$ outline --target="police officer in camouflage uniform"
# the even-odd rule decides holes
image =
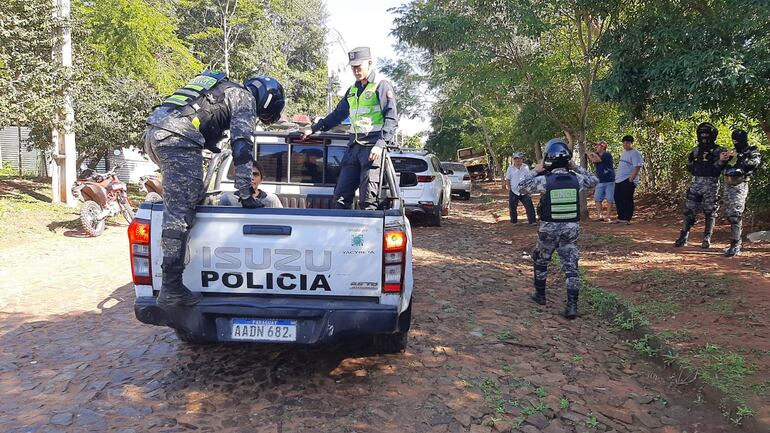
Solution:
[[[693,176],[692,182],[686,194],[686,206],[684,224],[679,237],[674,243],[674,247],[681,247],[687,244],[690,229],[696,223],[696,213],[703,209],[705,220],[705,227],[702,248],[709,248],[719,206],[719,178],[725,167],[728,158],[727,149],[717,145],[716,140],[719,131],[711,124],[706,122],[700,124],[696,130],[698,145],[690,153],[688,158],[687,169]]]
[[[579,190],[594,188],[600,182],[596,176],[580,167],[576,167],[572,162],[572,151],[562,139],[552,139],[546,145],[545,159],[541,164],[537,164],[534,171],[526,174],[519,184],[520,191],[530,194],[540,193],[540,202],[538,208],[541,220],[537,245],[533,253],[534,267],[534,283],[535,291],[531,298],[540,305],[546,305],[546,282],[548,265],[554,251],[558,252],[567,284],[567,305],[563,315],[569,319],[577,318],[577,308],[580,285],[578,266],[579,255],[577,243],[579,235],[580,203]]]
[[[741,237],[742,233],[742,216],[749,189],[749,179],[752,173],[759,165],[761,161],[761,155],[756,146],[749,146],[747,131],[737,129],[732,132],[732,140],[736,150],[728,152],[730,160],[735,157],[735,163],[725,169],[725,193],[724,202],[726,215],[731,224],[731,236],[730,246],[725,249],[725,256],[730,257],[740,254],[742,243]]]
[[[148,127],[145,133],[145,150],[153,161],[160,167],[164,193],[164,217],[161,236],[163,280],[157,303],[163,305],[192,306],[199,302],[201,295],[186,288],[183,284],[182,279],[188,234],[195,218],[195,209],[204,192],[202,150],[206,148],[216,153],[221,152],[217,145],[225,136],[225,131],[229,130],[236,176],[235,183],[244,207],[253,208],[261,205],[250,195],[251,170],[256,119],[268,124],[278,120],[284,105],[284,93],[281,84],[269,77],[253,76],[242,85],[231,81],[223,73],[207,70],[179,89],[154,110],[147,120]]]
[[[371,53],[369,47],[356,47],[348,53],[349,64],[357,81],[348,90],[346,96],[340,100],[334,111],[313,125],[310,130],[304,133],[305,139],[311,132],[326,131],[338,125],[349,116],[350,120],[350,141],[340,164],[340,173],[334,192],[335,206],[339,209],[348,209],[352,207],[356,189],[359,189],[359,204],[361,209],[374,210],[378,208],[382,157],[386,145],[393,140],[398,123],[395,93],[391,84],[388,80],[377,79],[372,67]]]

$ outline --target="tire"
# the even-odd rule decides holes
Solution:
[[[145,197],[144,201],[147,202],[159,202],[163,200],[161,195],[155,192],[149,192]]]
[[[461,194],[461,198],[467,201],[469,201],[471,197],[471,196],[470,192],[462,192]]]
[[[436,209],[434,214],[430,214],[426,215],[426,225],[434,227],[440,227],[442,218],[442,209],[443,203],[440,202]]]
[[[80,217],[81,225],[85,233],[92,237],[98,237],[103,233],[105,226],[105,219],[97,220],[98,216],[102,211],[102,207],[96,202],[90,200],[85,202],[80,211]]]
[[[411,326],[411,320],[412,304],[410,300],[409,307],[399,316],[398,323],[398,327],[399,331],[393,334],[375,336],[373,342],[373,348],[375,353],[386,354],[397,354],[405,351],[408,345],[408,333]]]
[[[185,343],[192,345],[201,345],[209,343],[209,342],[193,335],[186,331],[177,329],[174,329],[176,335],[179,340]]]

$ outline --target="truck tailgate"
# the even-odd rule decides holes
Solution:
[[[381,212],[278,209],[245,210],[240,208],[199,208],[196,221],[190,234],[188,248],[189,260],[184,275],[184,283],[190,289],[210,293],[318,296],[379,296],[382,285],[383,236],[384,217]]]

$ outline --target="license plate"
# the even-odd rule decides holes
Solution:
[[[252,341],[269,341],[292,342],[296,341],[296,321],[288,320],[243,319],[232,319],[231,337],[233,340]]]

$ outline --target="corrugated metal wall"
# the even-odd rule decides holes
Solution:
[[[24,174],[42,176],[47,175],[44,157],[38,150],[27,151],[26,146],[26,142],[30,131],[29,128],[23,127],[19,128],[15,127],[0,129],[0,158],[4,164],[7,162],[15,168],[19,169],[19,156],[20,146],[19,133],[21,133],[21,160],[22,170]]]

